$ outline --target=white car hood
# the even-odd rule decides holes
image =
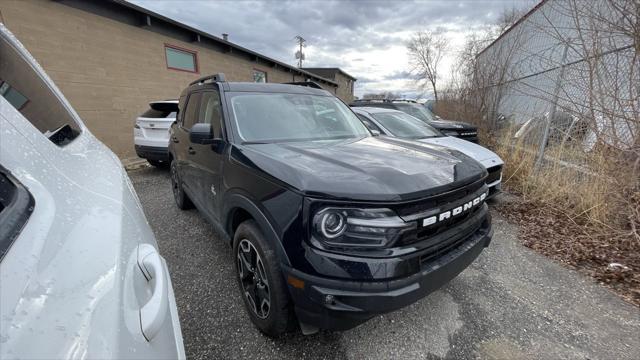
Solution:
[[[496,154],[490,150],[477,144],[461,139],[454,137],[447,136],[443,137],[438,137],[422,139],[419,141],[427,143],[435,144],[451,148],[459,151],[481,163],[481,164],[487,168],[498,165],[502,165],[503,163],[502,159]]]

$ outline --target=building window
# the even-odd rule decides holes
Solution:
[[[190,72],[197,73],[198,71],[197,53],[193,51],[188,50],[165,44],[165,54],[166,58],[167,68],[177,70]]]
[[[253,72],[253,81],[257,83],[266,83],[267,81],[267,74],[266,72],[254,69]]]

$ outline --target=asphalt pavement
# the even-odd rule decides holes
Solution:
[[[220,240],[213,229],[196,210],[182,211],[175,206],[172,196],[168,171],[162,169],[144,168],[129,173],[157,239],[161,253],[168,263],[178,306],[187,357],[191,359],[389,359],[483,358],[488,359],[539,358],[548,359],[640,359],[640,310],[624,301],[592,280],[520,245],[517,238],[517,228],[494,212],[493,219],[495,234],[492,243],[474,263],[446,286],[416,303],[395,312],[376,317],[356,328],[345,332],[323,332],[310,336],[290,334],[281,339],[273,340],[261,334],[251,323],[245,311],[235,280],[230,248]]]

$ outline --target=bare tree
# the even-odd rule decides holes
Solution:
[[[527,13],[528,7],[517,7],[513,7],[504,9],[500,14],[496,22],[492,27],[490,36],[493,38],[492,40],[497,38],[506,32],[510,28],[518,22]]]
[[[436,103],[438,99],[437,85],[439,78],[439,66],[447,50],[448,39],[442,34],[426,31],[428,32],[417,32],[412,38],[407,45],[412,71],[423,82],[422,86],[430,85],[433,91]]]

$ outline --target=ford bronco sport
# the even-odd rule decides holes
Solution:
[[[225,82],[223,73],[195,80],[180,96],[178,117],[170,130],[171,178],[176,205],[183,210],[194,204],[231,245],[239,289],[252,322],[267,335],[276,336],[299,325],[303,333],[309,334],[321,329],[346,330],[378,314],[398,309],[420,299],[452,279],[472,262],[490,242],[492,235],[490,216],[485,201],[488,189],[485,183],[486,171],[482,165],[458,151],[439,146],[400,139],[373,136],[350,109],[337,98],[312,83],[292,85]]]

